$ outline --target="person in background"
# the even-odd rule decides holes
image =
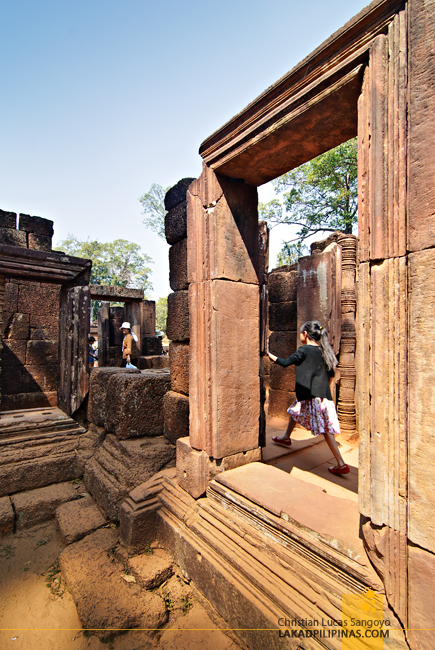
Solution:
[[[125,367],[129,363],[137,367],[139,366],[138,359],[139,361],[139,351],[137,345],[137,337],[133,334],[131,330],[131,326],[129,322],[123,322],[120,329],[124,335],[122,346],[122,358],[121,367]]]
[[[88,357],[89,367],[94,367],[95,361],[98,357],[96,351],[94,350],[93,343],[94,345],[96,339],[92,336],[90,336],[89,339],[89,353]]]

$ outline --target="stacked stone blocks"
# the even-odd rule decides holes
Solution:
[[[17,230],[17,213],[0,210],[0,244],[43,251],[52,251],[53,222],[51,220],[19,213],[18,228]]]
[[[15,280],[6,280],[3,325],[2,372],[0,376],[2,398],[1,411],[25,408],[34,408],[57,405],[59,312],[59,286],[47,283]]]
[[[190,338],[187,263],[187,212],[186,193],[189,186],[194,179],[188,178],[181,180],[166,193],[165,200],[165,207],[167,211],[165,219],[165,233],[167,241],[171,246],[169,252],[170,278],[170,286],[173,292],[168,298],[167,335],[171,342],[169,349],[171,376],[171,390],[164,396],[164,429],[165,435],[173,444],[178,439],[189,435],[189,344]]]

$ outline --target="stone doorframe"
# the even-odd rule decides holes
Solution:
[[[88,348],[90,293],[88,288],[92,263],[91,261],[52,251],[42,251],[5,245],[0,245],[0,325],[3,325],[3,311],[5,284],[5,278],[27,279],[33,281],[50,282],[62,286],[59,308],[59,363],[58,406],[70,415],[80,407],[89,390]]]
[[[431,616],[423,593],[435,579],[435,495],[433,425],[435,418],[435,384],[433,380],[434,336],[429,344],[425,332],[434,332],[433,279],[435,268],[435,160],[432,137],[435,132],[435,0],[376,0],[202,144],[199,151],[205,162],[201,176],[188,190],[188,262],[191,333],[190,372],[190,438],[178,442],[177,469],[179,483],[194,496],[199,496],[215,473],[251,461],[259,455],[258,438],[260,415],[259,384],[260,357],[257,222],[257,187],[359,134],[359,233],[357,342],[357,416],[360,438],[360,511],[364,518],[363,532],[369,555],[384,580],[388,601],[406,628],[423,628]],[[421,633],[417,630],[407,636],[415,645]],[[411,580],[419,571],[429,577]]]

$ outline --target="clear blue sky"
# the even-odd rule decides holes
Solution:
[[[83,240],[89,236],[104,241],[122,238],[137,242],[153,260],[154,299],[169,293],[167,245],[143,227],[139,197],[155,182],[166,187],[187,176],[197,177],[201,170],[199,143],[296,64],[368,3],[363,0],[221,0],[215,3],[208,0],[0,0],[1,133],[0,178],[0,208],[53,219],[56,243],[70,232]]]

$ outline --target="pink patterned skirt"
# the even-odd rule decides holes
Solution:
[[[309,400],[296,401],[286,410],[293,419],[311,432],[315,436],[326,433],[336,435],[340,435],[340,427],[334,402],[325,398],[316,397]]]

